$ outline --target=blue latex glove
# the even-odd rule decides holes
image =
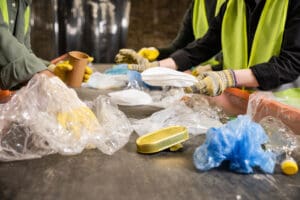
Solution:
[[[267,143],[268,137],[265,133],[264,129],[258,124],[251,121],[250,117],[246,115],[240,115],[237,119],[229,122],[225,125],[219,128],[210,128],[207,133],[205,143],[196,149],[194,153],[194,163],[197,169],[204,170],[208,170],[212,168],[220,166],[222,162],[226,160],[230,162],[230,169],[236,172],[243,173],[253,173],[253,168],[258,167],[263,171],[267,173],[273,173],[276,161],[276,157],[274,153],[262,149],[262,144]]]
[[[128,65],[126,64],[118,64],[116,65],[115,65],[111,68],[106,70],[104,73],[105,74],[116,75],[127,74],[128,70],[129,72],[128,67]]]

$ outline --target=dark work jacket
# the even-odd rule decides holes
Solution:
[[[187,11],[186,11],[181,24],[180,28],[176,37],[167,47],[159,48],[158,49],[160,53],[158,59],[158,60],[163,59],[168,57],[177,50],[183,48],[187,45],[195,40],[195,37],[193,31],[193,9],[194,1],[192,1],[189,6]],[[207,0],[205,1],[207,17],[209,23],[211,22],[215,15],[215,11],[216,5],[217,0]]]
[[[260,89],[267,90],[273,89],[285,83],[291,82],[297,79],[300,74],[300,0],[290,0],[289,4],[287,17],[280,55],[278,56],[273,56],[268,62],[255,65],[250,67],[260,86]],[[184,48],[175,52],[171,55],[181,72],[189,68],[189,66],[194,66],[206,60],[221,50],[221,31],[222,21],[226,8],[227,3],[224,3],[221,9],[218,16],[214,18],[206,35],[202,38],[191,43]],[[254,0],[245,0],[247,8],[247,18],[248,52],[250,52],[254,36],[259,19],[265,3],[265,0],[261,0],[256,4]]]

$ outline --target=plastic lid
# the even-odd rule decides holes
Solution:
[[[138,152],[143,153],[154,153],[170,148],[174,146],[179,147],[178,144],[179,144],[184,141],[186,141],[189,137],[189,135],[186,127],[180,126],[169,126],[171,127],[164,128],[147,134],[140,137],[136,140],[137,150]]]
[[[294,159],[287,159],[281,162],[281,169],[283,173],[289,175],[293,175],[297,173],[298,171],[298,166]]]

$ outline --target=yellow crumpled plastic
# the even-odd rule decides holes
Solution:
[[[92,111],[87,107],[83,106],[72,110],[63,112],[59,112],[57,115],[57,120],[60,125],[66,130],[70,132],[74,135],[76,139],[80,139],[82,131],[84,131],[93,132],[99,125],[99,123],[96,117]]]

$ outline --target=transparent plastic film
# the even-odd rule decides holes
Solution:
[[[251,116],[253,120],[257,122],[267,116],[271,116],[280,120],[281,121],[292,130],[295,134],[300,135],[300,109],[296,107],[280,102],[274,97],[273,93],[269,92],[256,92],[252,94],[251,93],[250,97],[247,110],[247,114]]]
[[[153,113],[150,117],[139,120],[132,119],[132,124],[134,129],[140,136],[146,134],[146,133],[155,131],[168,126],[177,125],[184,126],[188,128],[188,132],[192,135],[204,134],[210,127],[220,127],[222,124],[219,117],[218,112],[214,108],[209,106],[208,102],[206,102],[206,106],[200,107],[196,107],[192,108],[188,106],[182,101],[175,101],[166,108],[160,111]]]
[[[27,159],[40,157],[52,153],[59,153],[65,155],[70,155],[79,153],[86,148],[98,148],[105,153],[110,154],[119,149],[121,145],[113,145],[110,143],[105,143],[105,140],[110,137],[112,133],[106,131],[101,122],[86,104],[81,101],[74,90],[69,88],[58,78],[49,78],[43,75],[35,75],[26,86],[20,89],[9,102],[1,106],[0,115],[0,160],[5,161]],[[107,114],[116,115],[114,111],[106,110]]]

